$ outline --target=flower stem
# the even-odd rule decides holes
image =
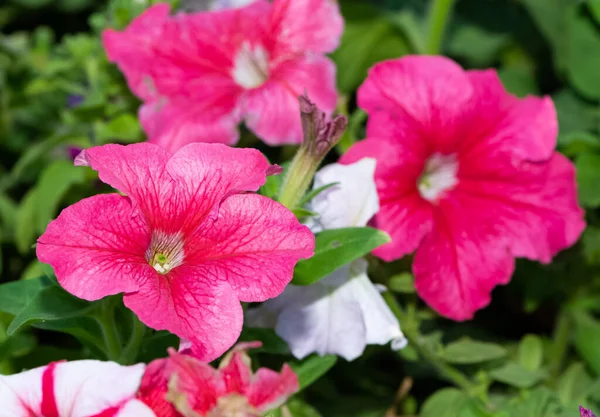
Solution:
[[[556,326],[554,331],[552,348],[549,355],[549,372],[550,376],[549,380],[550,384],[554,384],[562,368],[563,361],[567,351],[572,330],[572,320],[568,306],[564,306],[559,312]]]
[[[145,335],[146,329],[145,325],[141,322],[135,313],[131,312],[132,322],[132,331],[131,336],[129,341],[123,350],[119,363],[126,365],[135,363],[135,361],[138,355],[141,344]]]
[[[450,15],[454,4],[456,0],[432,0],[429,10],[427,19],[428,23],[428,30],[425,51],[426,54],[436,55],[440,53],[444,35],[446,30]]]
[[[301,146],[298,150],[291,163],[282,185],[279,197],[279,202],[290,209],[294,209],[309,187],[320,162],[311,157],[308,150]]]
[[[427,361],[446,379],[450,381],[473,397],[479,398],[484,404],[487,402],[480,388],[475,384],[463,373],[445,362],[428,346],[423,342],[423,338],[419,333],[418,325],[414,319],[404,312],[391,292],[385,291],[382,295],[393,313],[397,318],[401,324],[403,333],[411,345],[417,350],[421,357]]]
[[[111,361],[119,361],[121,356],[121,350],[120,335],[119,335],[115,320],[114,313],[115,304],[112,299],[107,299],[102,302],[99,313],[96,317],[96,319],[100,326],[105,344],[105,350],[107,355],[107,359]]]

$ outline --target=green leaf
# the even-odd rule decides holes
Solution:
[[[567,405],[573,402],[583,403],[587,389],[592,383],[592,379],[585,369],[584,365],[580,362],[577,362],[570,365],[564,373],[563,373],[558,381],[557,388],[558,396],[562,404]]]
[[[600,138],[590,133],[582,131],[577,132],[570,132],[560,136],[560,149],[562,153],[568,156],[576,156],[582,153],[589,153],[600,152]]]
[[[481,67],[492,65],[499,52],[506,44],[510,42],[510,37],[508,33],[497,33],[486,30],[477,25],[469,24],[463,24],[457,26],[455,30],[450,33],[447,49],[450,55],[464,58],[470,66]]]
[[[530,388],[546,378],[547,375],[545,371],[540,370],[532,371],[517,363],[510,362],[499,368],[493,369],[489,374],[490,377],[495,380],[518,388]]]
[[[585,230],[582,237],[583,251],[585,257],[587,262],[591,265],[600,265],[600,227],[589,225]]]
[[[42,233],[45,229],[49,222],[57,213],[60,202],[64,195],[73,185],[83,183],[85,179],[86,170],[76,166],[70,161],[62,160],[58,160],[49,165],[42,173],[38,182],[35,195],[36,201],[36,215],[38,232]]]
[[[287,403],[287,407],[290,412],[292,417],[322,417],[320,413],[316,409],[305,402],[301,398],[294,397]]]
[[[299,206],[303,206],[311,201],[318,195],[322,192],[331,187],[339,184],[339,182],[333,182],[335,183],[327,184],[316,189],[311,190],[305,194],[298,204]]]
[[[25,308],[26,305],[40,292],[50,284],[46,277],[12,282],[0,285],[0,311],[14,315],[16,315]]]
[[[37,339],[33,335],[25,333],[20,333],[11,336],[2,343],[0,343],[0,358],[4,359],[24,356],[32,352],[37,347]]]
[[[54,285],[48,287],[37,293],[15,317],[7,330],[7,334],[11,335],[21,328],[34,323],[39,322],[58,320],[82,316],[88,313],[94,306],[94,304],[81,300],[71,295],[59,287]]]
[[[529,69],[520,67],[506,67],[498,71],[498,75],[507,91],[519,97],[524,97],[531,94],[538,94],[538,89],[536,83],[535,77]]]
[[[554,398],[554,394],[544,387],[540,387],[533,390],[524,392],[519,397],[507,402],[505,406],[502,410],[507,413],[507,417],[550,417],[556,415],[550,412],[550,408]]]
[[[569,58],[567,62],[567,75],[573,87],[583,95],[589,98],[596,99],[600,98],[600,69],[600,54],[589,52],[591,51],[600,51],[600,32],[586,15],[575,15],[572,19],[568,38],[569,52]]]
[[[115,141],[120,141],[130,143],[137,142],[141,137],[141,129],[137,118],[130,114],[121,114],[99,129],[98,136],[98,140],[103,143],[107,143]]]
[[[463,392],[455,388],[445,388],[436,392],[425,401],[421,410],[420,417],[454,417],[458,416],[461,410],[468,404],[469,400],[468,396]]]
[[[468,339],[464,339],[448,344],[444,349],[442,353],[443,359],[450,363],[461,364],[472,364],[479,363],[502,358],[506,356],[507,352],[502,346],[491,343],[475,341]]]
[[[297,285],[308,285],[318,281],[339,268],[353,261],[362,257],[381,245],[390,242],[391,238],[385,232],[367,227],[362,228],[347,228],[324,230],[316,235],[316,244],[315,253],[312,258],[298,262],[295,269],[292,284]]]
[[[539,369],[543,361],[543,344],[541,339],[538,335],[529,334],[523,337],[518,347],[518,361],[520,365],[532,371]]]
[[[414,278],[412,274],[407,272],[404,272],[399,274],[394,275],[389,279],[388,286],[390,290],[394,292],[405,293],[411,294],[416,292],[414,284]]]
[[[588,7],[595,19],[597,23],[600,23],[600,0],[588,0],[587,3]]]
[[[31,246],[34,242],[36,237],[36,223],[37,197],[37,189],[32,187],[23,198],[21,202],[17,213],[15,229],[15,243],[20,253],[25,254],[31,250]]]
[[[299,391],[313,384],[318,379],[330,370],[334,366],[337,361],[337,356],[333,355],[319,356],[313,355],[299,362],[292,362],[290,365],[298,377],[299,383]]]
[[[581,356],[598,377],[600,374],[600,322],[591,317],[589,314],[583,311],[577,311],[573,313],[573,318],[575,326],[574,333],[574,345]]]
[[[586,207],[596,207],[600,205],[600,187],[597,186],[600,184],[600,169],[597,168],[600,166],[600,154],[592,153],[582,153],[576,159],[575,164],[577,172],[577,180],[579,195],[579,200],[582,205]]]
[[[564,145],[564,135],[573,132],[590,131],[595,130],[600,120],[599,115],[597,110],[597,106],[590,104],[580,98],[575,92],[570,89],[564,89],[551,96],[556,107],[559,126],[559,146]]]
[[[312,217],[317,215],[317,213],[311,211],[300,207],[299,207],[292,209],[293,214],[299,219],[306,217]]]

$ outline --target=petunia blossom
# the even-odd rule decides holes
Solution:
[[[342,163],[351,163],[365,157],[377,158],[375,178],[381,206],[374,220],[377,227],[392,235],[392,242],[375,250],[374,254],[389,262],[416,251],[413,268],[418,294],[440,314],[456,320],[470,319],[475,311],[489,304],[491,290],[497,285],[509,283],[514,267],[514,257],[522,257],[547,263],[558,252],[577,241],[585,226],[582,209],[578,206],[574,168],[571,162],[555,151],[558,122],[551,98],[530,97],[519,99],[507,93],[494,70],[465,71],[450,59],[430,56],[410,56],[374,65],[358,93],[358,105],[368,113],[367,139],[357,143],[343,156]]]
[[[360,259],[339,269],[316,283],[308,286],[289,285],[280,297],[267,301],[257,308],[248,310],[247,324],[252,327],[272,327],[288,344],[292,353],[299,359],[315,352],[320,355],[335,354],[352,361],[361,355],[367,344],[385,344],[392,341],[392,348],[399,349],[405,346],[406,342],[397,320],[367,275],[367,261]],[[311,209],[320,216],[309,225],[314,232],[326,229],[364,226],[379,209],[378,199],[374,180],[375,160],[367,158],[350,165],[331,164],[323,168],[315,175],[314,189],[330,184],[338,183],[318,194],[312,201]]]
[[[596,417],[592,411],[584,408],[585,407],[580,406],[579,408],[580,412],[580,417]]]
[[[325,54],[334,50],[339,43],[343,25],[337,2],[330,0],[276,0],[272,2],[260,0],[240,8],[230,8],[169,16],[169,6],[165,4],[154,5],[136,18],[125,31],[106,30],[103,35],[103,43],[110,60],[116,63],[126,76],[130,88],[144,103],[139,112],[142,125],[151,141],[173,151],[192,141],[213,142],[235,144],[238,139],[237,125],[244,120],[249,129],[268,144],[275,145],[302,142],[302,133],[298,111],[298,97],[306,91],[321,109],[331,113],[336,106],[335,65]]]
[[[137,397],[152,409],[158,417],[261,417],[267,411],[283,404],[288,397],[298,390],[298,378],[287,364],[283,366],[281,373],[263,367],[254,372],[251,368],[251,361],[244,349],[260,346],[260,341],[237,345],[223,360],[218,369],[187,355],[171,351],[169,358],[157,360],[149,364]]]
[[[107,145],[84,150],[76,159],[76,164],[90,166],[98,172],[100,179],[127,195],[105,194],[85,199],[63,210],[38,240],[37,253],[40,260],[53,266],[59,282],[70,293],[87,300],[96,300],[109,295],[124,293],[123,301],[148,327],[167,330],[191,342],[193,353],[203,360],[212,360],[232,346],[241,331],[243,316],[240,301],[262,301],[279,295],[292,277],[294,266],[299,259],[313,256],[314,236],[306,226],[300,224],[292,213],[279,203],[254,193],[265,181],[270,165],[261,153],[252,149],[236,149],[218,144],[191,144],[172,154],[158,145],[142,143],[127,146]]]
[[[156,417],[151,409],[135,397],[146,366],[142,364],[125,367],[112,362],[104,362],[91,360],[68,362],[55,362],[43,367],[8,376],[0,375],[0,417]]]

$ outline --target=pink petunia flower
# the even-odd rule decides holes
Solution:
[[[141,122],[151,141],[173,151],[190,142],[196,141],[235,144],[238,139],[237,125],[242,119],[259,138],[272,145],[302,142],[302,132],[298,115],[298,96],[306,92],[321,109],[331,113],[336,106],[335,65],[323,54],[333,51],[339,43],[343,25],[337,2],[333,0],[259,0],[245,7],[170,16],[168,4],[155,5],[136,18],[124,32],[108,30],[103,33],[103,42],[110,60],[116,62],[125,75],[133,92],[145,102],[139,112]]]
[[[52,363],[46,366],[23,372],[19,374],[7,376],[0,375],[0,417],[153,417],[156,415],[143,402],[135,398],[145,368],[143,364],[126,367],[110,362],[103,362],[90,360]]]
[[[580,406],[579,408],[580,412],[580,417],[595,417],[594,413],[590,410],[583,408],[585,407]]]
[[[292,394],[298,390],[298,378],[287,364],[283,366],[281,374],[263,367],[252,373],[250,357],[244,352],[246,348],[261,346],[259,342],[239,344],[224,358],[218,369],[187,355],[171,351],[169,358],[157,360],[149,364],[137,397],[150,407],[158,417],[203,417],[207,416],[222,417],[261,417],[264,412],[279,406]]]
[[[354,145],[342,159],[342,163],[350,163],[365,157],[377,158],[376,181],[381,207],[375,218],[376,226],[392,235],[392,242],[375,250],[376,255],[387,261],[397,259],[416,250],[413,267],[417,291],[424,300],[441,314],[456,320],[470,319],[475,311],[489,304],[491,291],[496,285],[508,283],[514,270],[514,257],[524,257],[546,263],[558,252],[576,242],[584,228],[583,212],[577,202],[574,166],[563,156],[554,152],[557,134],[557,119],[551,99],[530,97],[518,99],[505,91],[495,71],[465,71],[448,58],[428,56],[409,56],[375,65],[358,93],[358,103],[369,115],[366,139]]]
[[[265,181],[270,166],[262,153],[252,149],[236,149],[218,144],[190,144],[173,154],[154,144],[142,143],[128,146],[108,145],[84,150],[74,163],[90,166],[98,172],[101,180],[127,195],[105,194],[85,199],[65,209],[38,240],[37,253],[40,260],[53,266],[59,282],[68,292],[87,300],[96,300],[109,295],[124,293],[124,303],[147,325],[155,329],[165,329],[192,342],[192,351],[202,360],[213,360],[233,345],[241,330],[243,318],[240,301],[262,301],[280,294],[292,277],[294,265],[299,259],[312,256],[315,236],[284,206],[265,197],[248,192],[257,190]]]

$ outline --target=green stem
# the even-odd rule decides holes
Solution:
[[[428,14],[428,30],[425,51],[426,54],[436,55],[440,53],[443,39],[453,6],[456,0],[432,0]]]
[[[320,162],[311,157],[307,148],[301,146],[298,150],[289,167],[287,175],[284,179],[279,197],[279,202],[290,209],[294,209],[302,198],[309,187]]]
[[[554,384],[558,377],[561,370],[568,347],[572,331],[572,321],[568,305],[563,307],[559,313],[556,326],[554,331],[552,348],[550,352],[549,365],[549,370],[550,376],[549,380],[550,384]]]
[[[105,345],[105,350],[109,361],[119,361],[121,356],[121,347],[120,338],[114,316],[114,303],[109,299],[104,301],[99,313],[96,317],[101,329]]]
[[[145,335],[146,329],[145,325],[139,320],[135,313],[131,312],[132,322],[132,331],[130,339],[124,349],[119,362],[122,364],[127,365],[135,363],[135,361],[138,355],[141,344]]]
[[[418,329],[418,325],[414,319],[404,312],[391,292],[385,291],[382,295],[393,313],[397,318],[401,324],[403,333],[409,342],[425,360],[429,362],[444,378],[452,382],[458,387],[462,389],[470,395],[479,398],[484,404],[487,402],[480,388],[471,381],[467,376],[457,369],[444,362],[441,358],[424,343]]]

